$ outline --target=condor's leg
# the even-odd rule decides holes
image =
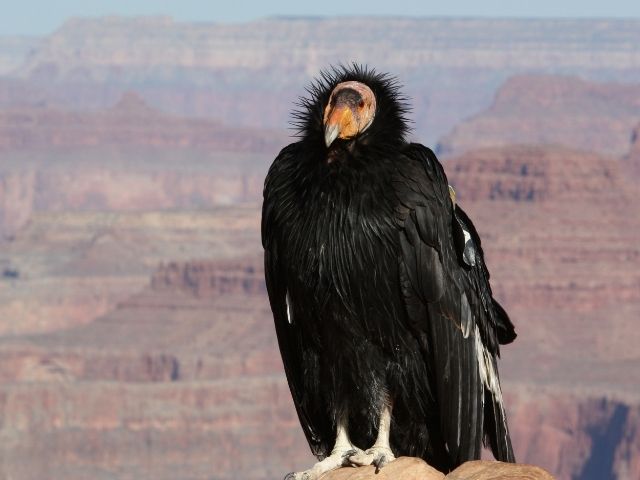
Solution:
[[[320,477],[323,473],[336,469],[340,467],[350,465],[349,458],[354,455],[363,452],[352,444],[349,438],[347,428],[347,418],[345,414],[338,422],[337,428],[336,441],[333,449],[330,455],[321,461],[317,462],[313,467],[308,470],[301,472],[290,473],[286,475],[284,480],[315,480]]]
[[[392,451],[391,451],[389,439],[391,423],[392,404],[388,402],[383,406],[380,418],[377,438],[373,446],[367,450],[361,453],[357,453],[349,457],[349,462],[355,465],[376,465],[376,473],[385,465],[396,459]]]

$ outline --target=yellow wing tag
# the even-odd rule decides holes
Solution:
[[[454,206],[455,206],[456,202],[456,194],[454,189],[450,184],[448,187],[451,200]]]

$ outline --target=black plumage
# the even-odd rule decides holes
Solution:
[[[513,324],[492,295],[479,237],[469,218],[451,199],[446,175],[431,149],[407,141],[406,105],[393,78],[356,66],[326,72],[311,88],[296,117],[300,129],[299,140],[283,149],[273,163],[265,181],[262,226],[266,281],[283,363],[299,419],[313,453],[319,457],[328,456],[335,440],[337,419],[346,416],[352,442],[360,448],[368,448],[375,439],[380,410],[385,399],[392,399],[391,447],[396,455],[418,456],[445,472],[465,461],[479,458],[483,439],[499,460],[514,461],[497,375],[498,345],[515,339]],[[372,90],[376,100],[375,117],[368,128],[351,139],[337,139],[327,148],[322,114],[335,85],[348,81],[362,82]]]

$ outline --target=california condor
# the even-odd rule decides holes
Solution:
[[[311,87],[296,116],[301,138],[283,149],[272,164],[265,181],[262,226],[266,283],[285,371],[299,419],[313,453],[321,460],[307,471],[288,475],[294,479],[314,480],[326,471],[345,465],[374,465],[378,469],[399,455],[420,457],[445,473],[468,460],[479,458],[484,440],[498,460],[514,462],[497,370],[498,345],[512,342],[516,335],[508,316],[492,295],[480,240],[471,220],[455,202],[442,166],[429,148],[407,141],[407,105],[394,78],[356,65],[327,71]]]

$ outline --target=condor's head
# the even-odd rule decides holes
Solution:
[[[376,111],[376,99],[374,93],[366,84],[356,81],[346,81],[338,84],[334,87],[324,110],[323,120],[325,144],[329,148],[336,138],[347,140],[352,139],[367,130],[371,125],[374,119]]]
[[[338,150],[356,151],[359,146],[376,148],[393,147],[405,142],[405,136],[408,129],[405,115],[408,109],[404,99],[399,93],[397,81],[392,77],[358,65],[347,67],[339,67],[327,72],[322,72],[319,78],[307,90],[311,97],[301,99],[300,110],[294,113],[301,140],[306,143],[310,150],[317,152],[323,151],[330,156]]]

